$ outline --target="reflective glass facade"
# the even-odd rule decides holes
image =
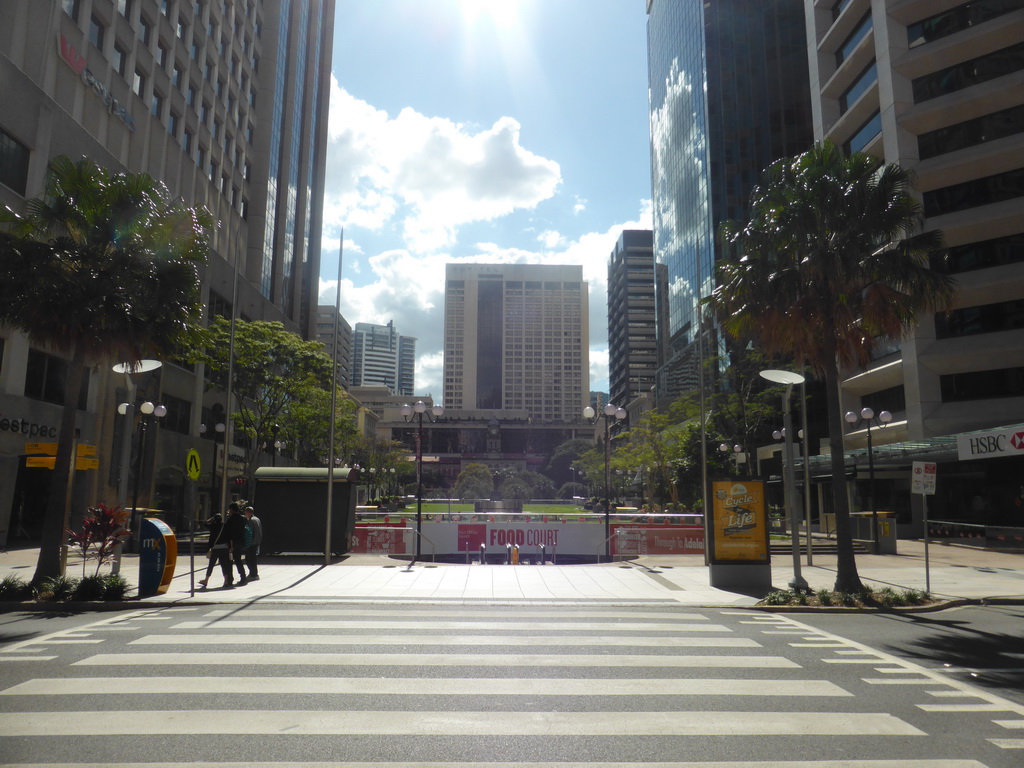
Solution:
[[[668,320],[661,344],[665,357],[658,368],[658,399],[669,399],[697,385],[698,356],[695,352],[699,301],[712,290],[716,227],[724,220],[745,218],[749,195],[764,169],[775,159],[805,151],[812,142],[803,6],[800,0],[771,0],[754,4],[740,0],[654,0],[649,4],[648,51],[652,148],[652,194],[654,206],[654,244],[656,261],[666,267],[666,280],[659,294],[659,316]]]

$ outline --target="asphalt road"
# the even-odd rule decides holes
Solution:
[[[80,764],[177,766],[200,762],[318,766],[373,763],[373,768],[539,765],[608,767],[615,764],[675,766],[731,762],[776,768],[798,760],[802,768],[1020,768],[1024,754],[1024,705],[939,669],[930,656],[920,665],[881,647],[886,642],[903,649],[913,638],[928,639],[935,626],[876,616],[765,613],[740,609],[694,609],[657,601],[634,606],[592,604],[559,606],[366,604],[338,603],[172,607],[76,617],[0,616],[0,759],[19,766]],[[966,614],[970,621],[930,614],[946,633],[995,635],[1014,630],[1020,614]]]

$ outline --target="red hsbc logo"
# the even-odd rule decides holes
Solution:
[[[1024,432],[1017,432],[1011,437],[1010,442],[1013,447],[1017,450],[1021,450],[1024,449]]]

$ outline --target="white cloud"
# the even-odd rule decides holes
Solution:
[[[394,118],[345,92],[332,75],[325,220],[360,226],[373,231],[396,226],[403,234],[407,248],[421,253],[451,246],[463,224],[497,219],[517,210],[528,210],[554,195],[561,180],[559,164],[528,151],[520,143],[520,124],[512,117],[501,117],[488,129],[476,132],[446,118],[428,117],[406,107]]]

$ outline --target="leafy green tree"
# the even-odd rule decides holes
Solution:
[[[34,579],[40,581],[61,575],[60,549],[67,522],[67,504],[79,396],[86,366],[134,363],[147,357],[170,357],[186,346],[201,317],[199,268],[209,253],[212,218],[203,210],[189,207],[170,195],[166,187],[146,174],[110,173],[87,158],[76,162],[62,155],[50,163],[43,197],[26,201],[23,214],[6,209],[0,213],[0,305],[0,321],[23,332],[31,343],[63,353],[69,358],[57,452],[42,531],[41,546]]]
[[[522,501],[529,501],[532,497],[532,487],[524,480],[518,476],[512,476],[500,484],[499,491],[502,499]]]
[[[755,339],[767,354],[805,364],[824,380],[827,397],[833,493],[838,553],[835,590],[852,592],[862,588],[853,551],[845,473],[839,366],[865,366],[879,341],[903,336],[922,312],[948,309],[955,296],[955,285],[949,277],[930,268],[928,259],[942,248],[940,232],[919,232],[923,218],[919,204],[910,192],[910,175],[896,164],[885,165],[875,157],[857,153],[848,157],[836,146],[823,142],[802,155],[773,163],[751,195],[749,222],[724,224],[721,230],[729,247],[718,269],[717,287],[706,301],[725,329],[740,340]]]
[[[558,445],[552,454],[544,471],[556,484],[563,484],[574,480],[573,468],[580,456],[593,448],[593,441],[577,438],[573,438]]]
[[[454,497],[464,501],[475,499],[490,499],[494,486],[490,469],[486,465],[479,463],[470,463],[465,466],[457,478],[453,491]]]
[[[279,437],[295,447],[295,453],[300,466],[322,467],[328,464],[331,416],[331,400],[330,391],[315,384],[295,387],[294,396],[282,407],[280,417],[276,423],[280,426]],[[357,407],[352,398],[339,388],[336,400],[335,435],[335,455],[344,461],[357,454],[362,438],[358,431],[356,420]]]
[[[232,414],[237,429],[247,436],[254,447],[273,441],[273,425],[284,427],[285,433],[297,441],[304,440],[308,455],[322,449],[325,456],[330,422],[329,392],[333,364],[320,342],[303,340],[278,322],[235,320],[233,360],[229,360],[231,320],[216,316],[205,332],[205,343],[201,351],[193,352],[193,359],[206,363],[214,377],[225,381],[230,367],[238,410]],[[327,421],[318,427],[306,420],[304,428],[314,427],[313,440],[319,437],[319,442],[312,442],[307,433],[290,429],[284,417],[292,412],[297,417],[318,415]],[[259,450],[252,450],[249,456],[247,475],[251,475],[260,461]],[[317,407],[313,413],[297,408],[298,403],[307,403]],[[355,405],[339,407],[341,413],[354,414]],[[351,436],[351,430],[345,430],[343,437]]]

